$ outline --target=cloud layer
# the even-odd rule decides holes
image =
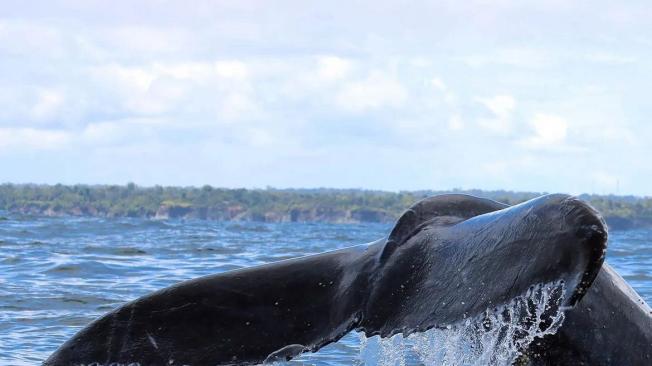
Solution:
[[[0,180],[16,182],[121,183],[263,187],[358,187],[390,190],[472,188],[578,192],[652,194],[647,156],[651,156],[648,91],[651,79],[651,8],[645,3],[590,3],[547,2],[543,5],[518,2],[441,2],[398,7],[389,2],[314,4],[204,1],[190,7],[181,2],[120,2],[57,1],[37,6],[10,4],[0,15]]]

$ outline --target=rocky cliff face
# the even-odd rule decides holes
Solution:
[[[395,219],[394,215],[385,211],[369,209],[340,210],[320,207],[306,209],[304,208],[293,208],[283,211],[253,212],[240,205],[229,206],[223,209],[201,207],[197,208],[191,208],[187,207],[162,205],[157,211],[153,218],[158,219],[168,219],[189,218],[228,221],[282,222],[319,222],[342,223],[381,222],[391,222]]]
[[[192,210],[190,207],[185,206],[181,206],[161,205],[156,212],[154,216],[155,219],[163,219],[178,218],[187,216]]]
[[[68,208],[54,207],[47,205],[32,204],[13,208],[9,210],[29,215],[50,216],[80,216],[113,217],[119,216],[149,218],[162,220],[171,219],[197,219],[221,221],[283,222],[317,222],[340,223],[390,223],[396,220],[397,214],[385,210],[365,208],[341,209],[336,209],[328,207],[292,208],[285,210],[253,211],[241,205],[226,205],[222,207],[193,207],[186,205],[163,204],[156,210],[139,209],[121,214],[100,210],[91,205]],[[606,220],[611,230],[624,230],[648,227],[652,227],[652,221],[644,219],[630,219],[614,216],[607,216]]]

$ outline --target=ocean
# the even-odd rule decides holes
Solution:
[[[391,224],[255,223],[218,222],[195,220],[174,220],[160,221],[126,218],[63,218],[37,217],[0,211],[0,365],[13,366],[39,364],[61,344],[91,320],[132,299],[183,280],[244,267],[332,250],[373,241],[388,234]],[[652,300],[652,230],[611,231],[607,259],[649,304]],[[387,344],[374,343],[357,334],[351,333],[338,342],[330,345],[313,354],[306,354],[290,363],[294,365],[333,365],[392,364],[378,355],[388,351]],[[424,361],[407,357],[406,365],[420,365]],[[394,353],[405,345],[395,345]]]

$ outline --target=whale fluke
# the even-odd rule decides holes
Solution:
[[[199,365],[244,365],[292,358],[302,352],[315,351],[352,330],[385,337],[398,333],[408,334],[444,326],[481,313],[487,308],[506,303],[534,285],[556,281],[565,282],[564,306],[572,306],[586,292],[602,265],[607,238],[606,226],[597,212],[581,201],[565,195],[547,195],[511,207],[492,201],[464,195],[442,195],[429,198],[414,205],[401,216],[388,238],[365,245],[212,275],[180,283],[134,300],[92,322],[59,348],[43,365],[50,366],[121,363]]]
[[[541,341],[533,343],[528,352],[531,366],[580,365],[605,366],[614,365],[646,366],[652,364],[652,309],[625,281],[611,266],[605,263],[594,282],[585,295],[574,308],[566,312],[565,321],[558,333],[544,337]]]

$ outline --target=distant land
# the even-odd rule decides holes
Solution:
[[[516,204],[546,192],[527,192],[468,190],[391,192],[356,189],[273,189],[227,189],[208,186],[198,187],[141,187],[131,183],[123,186],[115,185],[45,185],[4,183],[0,187],[0,210],[31,215],[58,216],[135,217],[155,219],[198,219],[227,221],[355,223],[370,222],[386,223],[393,222],[408,206],[425,197],[443,193],[462,193],[488,198],[509,204]],[[601,195],[580,195],[604,215],[611,229],[625,229],[652,227],[652,197]]]

